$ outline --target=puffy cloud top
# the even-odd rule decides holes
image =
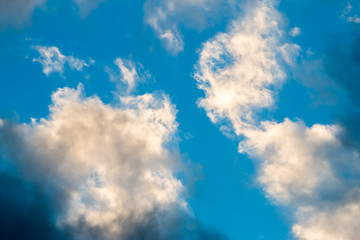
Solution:
[[[210,40],[204,43],[196,69],[195,75],[199,88],[205,92],[205,98],[200,99],[198,104],[205,109],[212,122],[218,123],[224,120],[230,120],[232,126],[237,134],[242,134],[246,129],[250,129],[256,122],[256,113],[265,108],[273,107],[274,101],[274,95],[285,79],[286,75],[282,66],[285,61],[290,62],[297,53],[298,45],[283,43],[282,40],[284,33],[280,28],[281,18],[271,1],[257,1],[249,4],[245,10],[247,16],[233,22],[228,33],[220,33]]]
[[[43,182],[51,188],[60,189],[67,198],[67,205],[58,217],[58,226],[76,226],[82,222],[90,228],[100,228],[105,235],[102,239],[112,239],[116,236],[121,236],[128,231],[125,223],[130,220],[136,223],[142,222],[150,214],[154,211],[162,211],[175,205],[185,213],[187,210],[186,203],[181,196],[183,189],[182,183],[174,177],[174,168],[177,164],[176,157],[172,154],[171,149],[176,147],[173,140],[177,125],[175,118],[176,110],[165,95],[157,97],[150,94],[120,98],[121,108],[103,104],[98,97],[84,97],[83,88],[80,84],[77,89],[65,88],[60,89],[52,95],[53,103],[50,108],[50,115],[45,119],[35,120],[30,124],[14,126],[5,139],[17,139],[22,143],[8,148],[23,147],[18,149],[13,149],[12,156],[20,172],[25,172],[26,178],[34,182]],[[88,233],[81,231],[76,238],[86,237]],[[9,127],[4,122],[2,129],[2,136]]]

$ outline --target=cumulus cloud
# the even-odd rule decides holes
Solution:
[[[138,83],[141,82],[146,81],[146,79],[151,78],[151,76],[149,72],[145,70],[141,64],[130,60],[119,58],[117,58],[114,62],[118,69],[115,71],[112,69],[108,67],[105,68],[106,72],[108,73],[110,77],[110,81],[111,81],[117,84],[117,87],[120,92],[123,92],[124,86],[125,85],[126,90],[126,94],[132,92]]]
[[[183,197],[184,185],[174,176],[180,164],[177,151],[176,134],[178,124],[176,120],[176,110],[166,95],[162,94],[157,95],[149,94],[122,97],[115,105],[106,105],[96,96],[86,97],[82,86],[80,83],[77,89],[61,88],[52,94],[52,103],[49,116],[38,120],[34,119],[30,124],[15,124],[3,119],[0,131],[0,144],[4,158],[9,159],[9,164],[15,166],[20,178],[25,184],[46,190],[43,194],[37,195],[31,200],[39,204],[45,200],[49,210],[38,210],[35,204],[34,214],[43,213],[44,218],[42,227],[52,226],[48,230],[53,234],[59,233],[58,237],[69,236],[73,239],[184,239],[227,239],[222,235],[205,228],[197,222]],[[13,189],[14,195],[25,193],[21,184],[19,189]],[[16,233],[9,230],[11,235]],[[19,197],[18,202],[23,201]]]
[[[239,152],[247,154],[254,159],[257,166],[257,181],[263,188],[266,195],[273,203],[289,210],[293,223],[292,231],[295,238],[303,240],[343,239],[347,240],[356,239],[359,235],[358,226],[360,182],[360,165],[359,152],[354,144],[349,144],[344,139],[349,140],[349,125],[358,124],[357,118],[346,126],[316,124],[309,128],[300,119],[296,122],[286,119],[281,123],[267,121],[257,118],[262,109],[273,107],[277,91],[286,79],[285,67],[298,68],[296,60],[301,47],[286,41],[285,34],[281,27],[281,17],[275,8],[272,1],[257,1],[248,4],[244,18],[234,22],[229,32],[219,34],[204,43],[196,69],[195,76],[200,88],[205,92],[205,97],[199,100],[198,105],[205,109],[212,122],[221,124],[221,129],[229,131],[229,124],[238,136],[242,136],[244,140],[239,145]],[[322,70],[325,74],[328,60],[303,61],[309,74],[314,78],[319,78],[322,82],[315,83],[317,89],[322,89],[322,84],[331,76],[318,72]],[[353,80],[356,72],[357,58],[354,57],[351,65],[346,62],[331,70],[341,76]],[[345,54],[355,56],[353,49]],[[312,76],[315,71],[319,76]],[[345,58],[337,56],[336,60]],[[344,48],[339,48],[341,53]]]
[[[198,82],[198,87],[205,92],[205,98],[200,99],[198,103],[200,107],[204,108],[212,122],[216,123],[229,120],[236,133],[241,134],[248,129],[252,128],[256,122],[256,113],[263,109],[272,107],[274,103],[274,95],[284,82],[286,75],[281,64],[286,62],[290,63],[300,48],[296,45],[282,42],[284,32],[281,28],[281,16],[274,7],[272,1],[257,1],[248,4],[245,10],[246,16],[233,22],[229,32],[219,34],[203,44],[194,77]]]
[[[68,208],[59,219],[58,224],[63,225],[75,225],[81,220],[90,227],[106,228],[110,236],[119,235],[124,231],[119,222],[127,220],[131,217],[140,219],[155,208],[165,208],[174,203],[186,209],[186,203],[181,199],[180,195],[183,188],[182,183],[173,177],[172,167],[175,163],[170,151],[163,147],[171,140],[177,127],[175,119],[175,110],[165,95],[158,99],[151,94],[121,99],[122,108],[115,108],[105,105],[96,97],[84,98],[81,84],[77,90],[66,88],[60,89],[52,95],[53,103],[49,117],[28,125],[17,126],[14,130],[22,140],[32,158],[21,155],[15,157],[23,171],[28,171],[29,177],[64,188],[68,196]],[[29,165],[38,167],[28,169]]]
[[[360,205],[360,157],[357,149],[344,145],[340,137],[343,128],[337,125],[323,125],[317,124],[309,128],[302,121],[294,122],[286,119],[283,123],[264,122],[261,127],[246,135],[246,140],[241,144],[240,151],[246,152],[258,161],[258,181],[263,186],[267,196],[277,204],[288,207],[294,212],[294,220],[293,233],[299,239],[309,240],[332,239],[342,239],[347,240],[356,239],[359,234],[358,225],[358,220]]]
[[[197,0],[172,0],[168,1],[160,0],[147,0],[144,7],[145,15],[145,22],[151,27],[166,49],[171,55],[176,55],[184,50],[184,40],[179,28],[179,24],[183,24],[188,27],[200,30],[204,28],[217,18],[221,12],[221,10],[227,6],[229,1],[209,0],[211,1]]]
[[[53,46],[33,46],[34,49],[38,51],[40,55],[38,58],[34,58],[32,62],[38,62],[42,65],[43,69],[43,73],[48,76],[52,73],[58,72],[61,76],[64,70],[66,63],[70,68],[72,70],[82,71],[83,67],[87,67],[94,63],[94,60],[91,59],[87,62],[84,60],[76,58],[72,56],[67,56],[63,55],[57,47]]]
[[[47,0],[0,0],[0,30],[4,29],[8,27],[13,27],[17,28],[27,24],[30,20],[35,9],[41,7]]]

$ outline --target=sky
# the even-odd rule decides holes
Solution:
[[[0,239],[111,240],[356,240],[360,234],[360,81],[360,2],[355,0],[60,0],[0,0]]]

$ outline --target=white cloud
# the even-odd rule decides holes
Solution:
[[[348,2],[346,7],[345,8],[342,13],[342,17],[343,17],[351,12],[352,8],[352,6],[350,2]]]
[[[360,17],[359,17],[356,15],[350,17],[349,18],[348,16],[347,21],[350,22],[358,24],[360,23]]]
[[[155,210],[165,209],[175,205],[187,212],[186,202],[180,197],[183,190],[183,184],[173,176],[177,162],[177,154],[171,152],[176,147],[175,134],[178,125],[175,119],[176,111],[166,95],[156,97],[150,94],[120,98],[120,107],[107,106],[97,97],[84,97],[83,86],[79,85],[77,89],[63,88],[56,91],[52,96],[53,103],[50,108],[50,114],[47,118],[27,124],[16,126],[14,130],[21,140],[21,148],[13,158],[22,173],[25,173],[28,179],[53,187],[60,188],[68,199],[68,206],[62,206],[61,216],[58,220],[58,226],[75,226],[81,221],[88,226],[101,229],[106,233],[107,239],[114,239],[126,232],[126,222],[130,219],[141,222],[146,216]]]
[[[298,217],[304,221],[298,224],[293,227],[294,234],[301,240],[321,240],[325,239],[330,240],[350,240],[357,239],[360,233],[359,227],[360,211],[360,199],[359,196],[352,202],[337,204],[328,204],[326,209],[320,209],[312,207],[306,207],[299,210]]]
[[[321,125],[317,124],[309,128],[302,122],[294,122],[286,120],[282,123],[264,122],[261,128],[247,134],[247,139],[241,144],[240,151],[249,153],[252,157],[259,160],[258,180],[263,187],[268,197],[278,204],[291,208],[295,215],[293,230],[294,235],[299,239],[306,240],[338,239],[349,240],[356,239],[360,233],[358,229],[360,212],[360,160],[358,151],[348,146],[344,146],[339,138],[342,128],[336,125]]]
[[[158,10],[158,12],[157,16],[151,17],[147,19],[147,23],[152,27],[159,38],[163,43],[164,47],[173,55],[177,55],[178,53],[183,51],[184,47],[183,37],[182,36],[179,32],[176,26],[173,26],[172,29],[163,28],[159,26],[159,22],[160,20],[165,21],[166,17],[164,13],[163,14],[161,10]]]
[[[220,13],[222,8],[227,5],[229,1],[212,0],[208,1],[200,0],[171,0],[167,1],[159,0],[147,0],[144,7],[145,15],[145,22],[152,27],[154,31],[168,52],[174,55],[176,55],[184,50],[184,41],[179,29],[179,24],[182,24],[188,27],[200,30],[204,28],[212,22],[216,20]]]
[[[301,33],[301,29],[299,27],[295,27],[291,29],[289,33],[290,36],[295,37],[300,35]]]
[[[350,13],[353,9],[353,7],[349,1],[346,7],[343,11],[341,17],[344,18],[348,15],[350,14]],[[346,18],[347,22],[350,22],[358,24],[360,23],[360,16],[359,18],[357,14],[353,15],[355,16],[349,16]]]
[[[115,71],[108,67],[105,68],[106,72],[108,73],[110,77],[110,81],[117,83],[117,87],[120,92],[122,92],[123,86],[124,84],[126,87],[126,93],[129,93],[133,91],[138,83],[152,77],[148,71],[144,71],[143,67],[140,63],[136,63],[130,60],[123,59],[119,58],[117,58],[114,62],[118,69],[118,71]]]
[[[236,133],[241,134],[248,129],[252,129],[256,122],[256,113],[265,108],[269,108],[273,106],[276,89],[280,88],[285,80],[286,75],[282,66],[285,61],[289,63],[298,54],[299,46],[281,42],[285,33],[280,29],[281,17],[270,1],[256,1],[248,4],[244,11],[246,16],[233,22],[228,33],[220,33],[210,40],[204,43],[200,53],[200,58],[196,67],[195,78],[198,82],[198,87],[205,92],[205,98],[200,99],[199,106],[204,108],[212,122],[216,123],[229,120]]]
[[[286,205],[297,203],[305,200],[317,198],[315,189],[325,183],[334,185],[338,184],[336,178],[333,173],[328,159],[330,151],[329,149],[340,148],[340,142],[335,138],[339,130],[336,126],[329,126],[315,125],[311,128],[307,128],[303,122],[293,122],[286,119],[283,123],[263,122],[262,128],[250,131],[246,135],[247,139],[240,144],[239,151],[248,153],[256,158],[261,159],[259,173],[259,181],[264,185],[266,194],[278,203]],[[339,157],[335,155],[332,157]]]
[[[281,123],[265,121],[256,118],[262,109],[273,107],[276,93],[286,79],[285,66],[293,66],[300,50],[299,46],[285,41],[286,34],[281,28],[281,17],[270,0],[251,2],[245,9],[244,18],[234,22],[229,32],[218,34],[212,39],[204,43],[196,69],[195,76],[200,88],[205,91],[205,98],[199,100],[199,105],[205,109],[212,122],[221,124],[223,130],[229,123],[237,135],[241,135],[244,139],[239,145],[239,152],[247,154],[257,161],[257,180],[270,200],[274,203],[288,209],[293,221],[293,234],[296,239],[307,240],[339,239],[344,240],[357,239],[360,233],[358,229],[360,210],[360,161],[359,152],[350,146],[345,146],[342,141],[343,128],[338,125],[324,125],[316,124],[309,128],[300,120],[296,122],[286,119]]]
[[[33,46],[34,49],[38,51],[40,55],[39,58],[34,58],[32,62],[38,62],[42,65],[43,69],[43,73],[48,76],[53,72],[57,72],[61,75],[64,71],[65,65],[66,64],[73,70],[82,71],[83,67],[87,67],[95,62],[91,58],[88,63],[84,60],[76,58],[72,56],[67,56],[63,55],[57,47],[53,46],[50,47],[46,46]]]
[[[30,20],[35,9],[41,7],[47,0],[0,0],[0,30],[9,27],[13,27],[17,28],[27,24]]]

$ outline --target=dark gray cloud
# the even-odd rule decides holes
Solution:
[[[31,239],[46,239],[63,240],[68,239],[68,232],[58,229],[55,224],[57,205],[59,204],[56,196],[48,192],[48,189],[35,185],[20,178],[4,172],[0,172],[0,238],[4,240]]]

